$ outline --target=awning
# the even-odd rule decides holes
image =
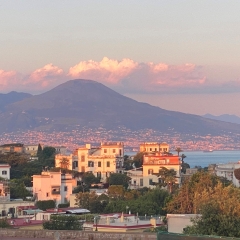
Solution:
[[[38,209],[30,209],[28,210],[23,210],[23,214],[29,215],[33,215],[39,212],[44,212],[42,210]]]
[[[71,210],[67,210],[66,213],[67,214],[79,214],[90,213],[90,211],[86,209],[69,209]]]

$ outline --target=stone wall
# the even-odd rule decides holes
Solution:
[[[73,240],[77,239],[86,240],[96,240],[100,239],[109,240],[156,240],[157,238],[157,234],[155,233],[146,233],[148,232],[142,233],[120,233],[102,232],[80,231],[72,231],[64,230],[66,231],[61,230],[57,231],[51,230],[29,230],[9,229],[1,229],[0,231],[0,239],[2,239],[1,237],[13,237],[17,240],[18,236],[20,238],[25,237],[26,239],[42,238],[48,240],[50,239],[55,240],[60,240],[64,239]]]

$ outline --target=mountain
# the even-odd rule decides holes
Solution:
[[[60,85],[49,91],[39,95],[29,97],[17,102],[6,105],[3,112],[0,115],[0,132],[10,132],[19,130],[23,131],[31,129],[49,131],[61,131],[73,129],[77,126],[94,128],[99,127],[116,130],[120,127],[125,127],[131,130],[150,129],[158,130],[164,133],[170,130],[174,132],[194,134],[192,133],[220,135],[220,133],[233,132],[240,132],[240,126],[236,124],[228,123],[205,118],[200,116],[165,110],[161,108],[152,106],[148,104],[139,102],[124,96],[114,91],[100,83],[90,80],[71,80]]]
[[[0,111],[3,111],[5,106],[12,103],[17,102],[32,96],[31,94],[25,93],[21,93],[13,91],[12,92],[5,94],[1,94],[0,92]]]
[[[215,116],[210,114],[206,114],[204,115],[203,116],[203,117],[211,119],[216,120],[227,122],[232,123],[240,124],[240,117],[239,117],[235,115],[223,114],[224,115]]]

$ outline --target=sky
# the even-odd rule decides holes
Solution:
[[[98,81],[118,92],[141,102],[147,102],[155,106],[170,110],[201,115],[208,113],[215,115],[226,114],[234,114],[240,117],[240,109],[238,105],[240,99],[240,0],[147,0],[123,0],[119,1],[105,0],[50,0],[33,1],[29,0],[0,0],[0,93],[7,93],[11,91],[25,92],[33,94],[39,94],[47,91],[62,83],[72,79],[89,79]]]

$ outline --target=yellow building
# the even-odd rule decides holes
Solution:
[[[170,155],[158,153],[154,153],[156,154],[147,154],[143,156],[143,165],[141,170],[137,170],[133,169],[134,170],[127,171],[128,176],[131,177],[131,181],[130,186],[131,189],[135,189],[139,188],[144,187],[154,188],[157,183],[162,180],[159,177],[159,171],[160,171],[162,167],[176,171],[176,183],[179,184],[181,183],[181,161],[180,161],[178,156],[176,155]]]
[[[123,160],[124,160],[123,155],[124,157],[124,144],[121,142],[108,142],[106,143],[101,143],[100,147],[94,148],[92,148],[90,144],[86,144],[86,146],[84,147],[78,148],[78,171],[81,172],[92,172],[96,177],[100,177],[101,181],[105,182],[107,177],[109,177],[111,173],[122,172]]]
[[[169,146],[168,144],[164,142],[160,143],[154,142],[145,142],[141,144],[140,145],[140,152],[145,152],[149,153],[154,152],[161,152],[159,153],[169,152]]]

